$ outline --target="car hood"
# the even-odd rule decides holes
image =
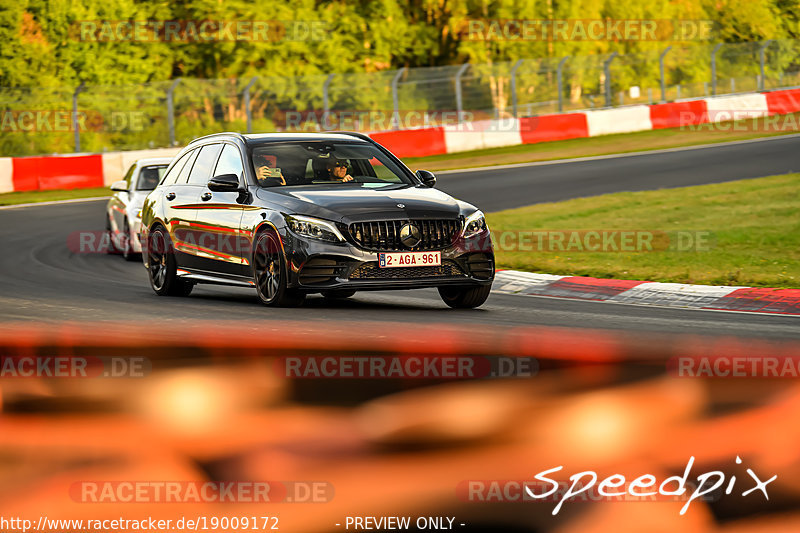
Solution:
[[[452,218],[459,216],[460,208],[458,201],[446,194],[435,189],[406,185],[371,187],[365,185],[335,184],[330,186],[326,185],[278,187],[258,190],[257,196],[263,200],[283,204],[283,212],[314,216],[347,223],[379,219]]]

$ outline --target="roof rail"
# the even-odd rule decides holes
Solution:
[[[324,133],[337,134],[341,134],[350,135],[372,143],[376,142],[366,134],[357,132],[343,131],[327,131]]]
[[[243,141],[245,141],[243,134],[236,132],[219,132],[200,137],[192,140],[191,142],[193,142],[217,136],[228,135],[235,136],[239,138]]]

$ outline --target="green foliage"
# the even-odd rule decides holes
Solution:
[[[555,69],[560,57],[570,56],[563,69],[568,109],[593,106],[603,94],[602,60],[611,52],[623,54],[611,64],[614,93],[636,86],[658,88],[658,54],[668,44],[674,45],[666,59],[669,90],[681,83],[683,97],[701,94],[710,75],[709,56],[711,46],[703,42],[632,41],[560,41],[469,38],[470,21],[559,19],[712,20],[717,24],[714,40],[729,43],[718,54],[718,78],[745,77],[752,86],[757,71],[757,45],[732,43],[773,39],[766,70],[774,77],[796,66],[800,28],[800,0],[723,0],[635,2],[631,0],[452,0],[358,0],[299,0],[293,1],[199,0],[189,3],[168,3],[163,0],[17,0],[0,9],[0,110],[71,110],[72,93],[82,81],[88,88],[79,97],[79,108],[99,119],[80,133],[84,151],[167,145],[166,91],[173,79],[183,78],[175,92],[177,143],[220,128],[246,129],[246,117],[242,91],[253,76],[260,77],[251,90],[252,121],[255,127],[283,129],[285,110],[322,109],[322,85],[328,73],[337,73],[330,85],[330,107],[334,110],[392,110],[391,81],[398,69],[408,67],[400,79],[400,108],[407,110],[451,110],[455,108],[452,77],[461,62],[475,65],[463,76],[464,107],[480,116],[509,111],[511,104],[510,72],[515,60],[527,59],[518,69],[517,98],[525,113],[551,112],[557,97]],[[202,21],[265,21],[279,30],[267,39],[166,42],[162,40],[96,39],[86,28],[103,22]],[[2,130],[0,150],[4,155],[71,151],[72,132]],[[117,119],[139,113],[135,121]],[[314,28],[309,34],[292,30]],[[737,88],[750,88],[739,79]],[[422,72],[416,67],[439,67]]]

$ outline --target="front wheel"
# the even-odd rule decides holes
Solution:
[[[487,299],[491,291],[491,285],[486,285],[475,287],[440,287],[438,290],[443,301],[451,308],[476,308],[483,304]]]
[[[155,293],[161,296],[188,296],[192,291],[194,284],[178,278],[174,249],[168,234],[165,228],[158,226],[149,234],[147,251],[148,257],[148,273],[151,286]]]
[[[253,264],[253,271],[254,281],[259,298],[264,305],[279,307],[294,307],[300,305],[305,298],[305,294],[296,291],[287,287],[288,276],[286,262],[283,255],[279,236],[271,229],[258,235],[254,249]]]

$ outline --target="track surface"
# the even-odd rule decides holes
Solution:
[[[796,156],[800,146],[800,134],[700,147],[626,154],[622,156],[604,156],[569,162],[546,162],[523,165],[510,165],[504,168],[439,173],[439,188],[459,198],[477,205],[489,212],[546,202],[551,202],[623,191],[637,191],[698,185],[774,175],[800,171],[800,159]]]
[[[189,298],[159,298],[151,292],[141,263],[127,263],[119,257],[100,254],[74,254],[65,246],[70,232],[102,230],[104,201],[78,203],[0,210],[0,240],[4,252],[0,258],[0,320],[88,321],[161,319],[168,328],[196,320],[281,319],[311,321],[336,321],[448,322],[505,325],[577,326],[628,331],[760,336],[774,338],[800,338],[800,321],[792,317],[659,308],[495,294],[478,310],[456,311],[446,308],[435,290],[362,293],[347,301],[331,302],[312,295],[301,309],[269,309],[258,304],[253,290],[199,285]],[[800,143],[800,136],[736,145],[544,165],[520,166],[481,172],[452,172],[441,175],[440,188],[489,211],[541,202],[619,191],[681,186],[784,173],[798,168],[795,154]]]

